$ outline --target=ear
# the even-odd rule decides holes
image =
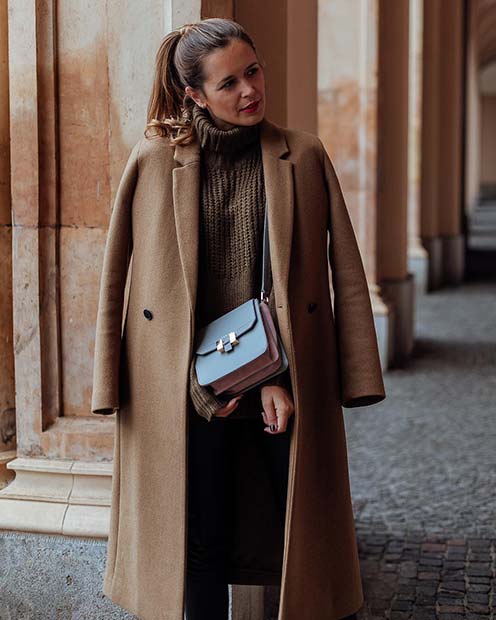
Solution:
[[[186,94],[192,99],[201,107],[205,107],[205,103],[203,102],[201,98],[198,94],[198,91],[194,89],[189,86],[186,86],[185,91]]]

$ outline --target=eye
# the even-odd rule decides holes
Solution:
[[[258,71],[258,67],[255,67],[251,69],[250,72],[253,72],[252,75]]]
[[[226,82],[223,86],[223,88],[228,87],[230,87],[231,83],[232,85],[233,80],[230,80]]]

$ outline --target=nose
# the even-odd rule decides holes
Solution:
[[[252,98],[256,91],[255,87],[250,82],[246,80],[242,82],[241,95],[242,97],[247,99]]]

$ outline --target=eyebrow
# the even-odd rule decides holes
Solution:
[[[217,87],[221,86],[223,83],[235,77],[236,76],[230,75],[226,77],[225,77],[221,80],[218,82]],[[258,61],[255,61],[248,65],[245,70],[247,70],[253,66],[254,65],[258,64]]]

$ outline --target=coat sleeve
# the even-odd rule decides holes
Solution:
[[[341,388],[341,405],[348,408],[373,404],[384,400],[386,396],[368,285],[360,252],[350,217],[334,167],[321,141],[323,165],[329,200],[328,217],[329,243],[329,257],[334,298],[333,305],[337,342],[339,372]]]
[[[122,329],[122,315],[124,300],[124,293],[132,247],[131,207],[138,176],[138,157],[140,141],[132,149],[120,181],[115,199],[111,211],[101,272],[95,336],[95,348],[93,366],[93,380],[91,412],[97,414],[111,414],[119,408],[119,370]]]

